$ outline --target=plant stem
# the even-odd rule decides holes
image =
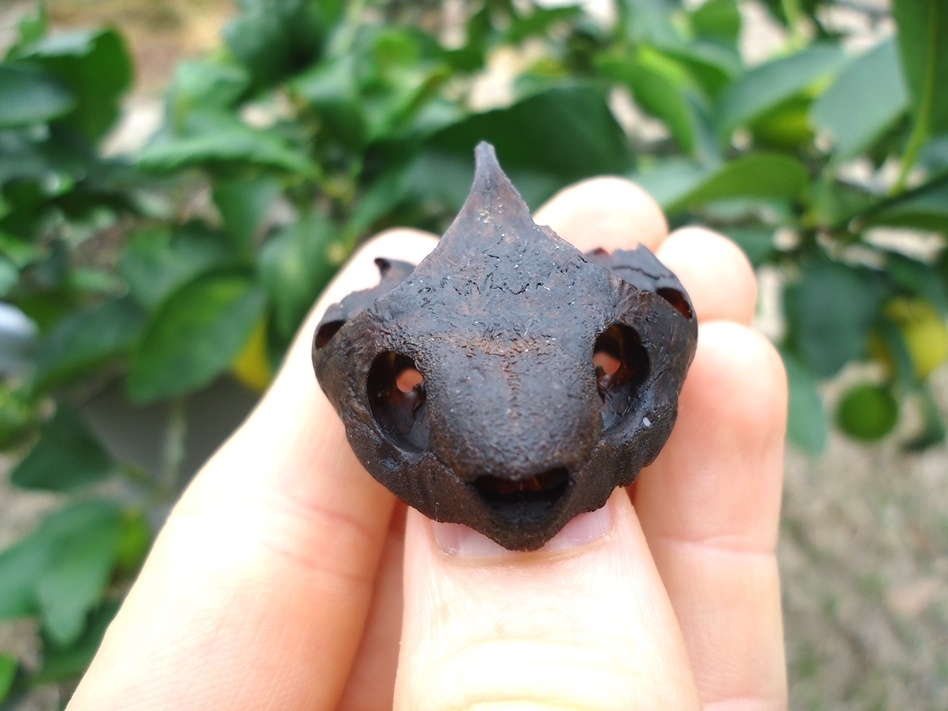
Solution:
[[[891,195],[895,196],[899,195],[905,191],[909,174],[917,159],[919,152],[928,138],[927,121],[920,110],[918,118],[915,122],[903,156],[900,171],[891,190]],[[922,103],[927,103],[925,98]]]
[[[185,438],[187,429],[185,399],[179,397],[171,401],[167,428],[162,450],[162,464],[160,478],[162,488],[173,495],[177,494],[181,469],[185,453]]]
[[[935,81],[935,69],[936,59],[935,54],[940,46],[937,40],[937,28],[935,3],[931,3],[928,21],[929,32],[928,43],[929,50],[925,63],[925,72],[922,83],[920,97],[911,134],[904,153],[900,172],[892,189],[892,195],[900,195],[905,189],[909,174],[917,159],[919,152],[929,136],[930,115],[932,110],[932,99],[936,90]]]
[[[347,4],[346,13],[347,16],[338,43],[334,43],[334,55],[339,56],[348,53],[355,39],[358,29],[361,24],[366,4],[366,0],[354,0]]]
[[[790,40],[791,46],[797,49],[805,47],[807,43],[807,39],[802,25],[804,13],[801,8],[798,0],[781,0],[781,7],[786,18],[790,32]]]

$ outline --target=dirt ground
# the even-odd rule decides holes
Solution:
[[[785,494],[779,555],[782,574],[787,653],[791,688],[790,708],[798,711],[903,709],[942,711],[948,708],[948,446],[913,456],[902,452],[894,440],[877,446],[857,445],[834,434],[825,457],[813,460],[791,450],[787,455]],[[218,43],[218,28],[232,10],[227,0],[48,0],[53,20],[63,26],[113,24],[123,28],[140,69],[136,101],[152,101],[167,81],[175,62],[184,55],[196,55]],[[11,491],[4,473],[8,464],[0,458],[0,548],[28,530],[38,515],[53,503],[52,497]],[[29,656],[35,653],[30,624],[0,624],[0,648]],[[0,4],[0,47],[11,30],[13,13],[33,5],[31,1],[3,0]],[[22,711],[41,711],[57,707],[55,689],[37,695]],[[948,412],[948,367],[935,374],[941,408]]]

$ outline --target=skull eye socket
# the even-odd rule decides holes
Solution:
[[[320,323],[318,327],[314,339],[314,345],[317,350],[324,348],[342,327],[346,321],[339,319]]]
[[[624,324],[614,323],[604,330],[595,341],[592,358],[597,378],[597,389],[602,401],[601,414],[604,427],[608,430],[616,426],[633,407],[648,373],[648,358],[647,353],[636,332]]]
[[[367,380],[367,394],[372,414],[383,433],[393,443],[405,450],[420,451],[426,449],[428,438],[428,417],[424,377],[410,357],[391,351],[385,351],[375,358],[370,368]]]
[[[694,316],[690,303],[684,292],[678,289],[667,287],[657,289],[656,293],[666,301],[682,315],[686,319],[691,320]]]

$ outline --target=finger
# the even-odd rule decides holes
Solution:
[[[702,227],[685,227],[673,232],[661,244],[656,254],[660,260],[675,273],[691,297],[700,322],[722,319],[749,325],[754,315],[757,298],[757,285],[753,268],[741,249],[726,237]]]
[[[611,251],[618,248],[630,249],[640,242],[654,251],[668,234],[668,228],[663,212],[651,196],[631,181],[616,177],[597,177],[574,184],[560,191],[535,213],[534,219],[537,224],[548,225],[559,235],[584,252],[599,247]]]
[[[781,360],[769,342],[743,326],[723,321],[702,325],[696,357],[682,391],[678,422],[661,456],[635,484],[634,503],[659,570],[682,628],[705,707],[742,703],[741,708],[786,708],[786,686],[778,573],[775,556],[781,492],[787,390]]]
[[[274,385],[250,418],[200,471],[168,519],[141,574],[106,637],[100,651],[72,701],[71,709],[331,708],[337,701],[360,639],[394,499],[364,472],[345,441],[342,425],[318,387],[310,365],[309,342],[321,309],[342,294],[378,281],[374,256],[417,258],[431,248],[435,240],[419,233],[397,232],[369,243],[344,269],[299,334]]]
[[[405,504],[397,504],[376,579],[372,602],[366,621],[364,632],[345,688],[334,711],[352,711],[391,710],[401,632],[401,622],[403,605],[402,588],[402,569],[404,556]]]
[[[547,225],[584,252],[600,246],[607,250],[630,249],[641,243],[650,248],[678,277],[693,301],[699,320],[727,319],[749,324],[755,311],[757,289],[753,269],[742,251],[727,238],[704,228],[688,227],[677,230],[669,235],[663,213],[657,203],[634,183],[618,177],[601,177],[580,182],[561,191],[535,213],[535,222]]]
[[[601,510],[575,518],[542,550],[527,554],[506,552],[484,537],[458,524],[435,524],[410,510],[406,535],[405,612],[394,709],[417,711],[486,708],[636,710],[665,708],[683,711],[699,708],[685,650],[672,611],[627,495],[619,490]]]

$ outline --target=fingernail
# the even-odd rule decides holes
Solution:
[[[612,519],[611,506],[608,501],[604,506],[595,511],[578,515],[571,520],[556,536],[545,544],[541,550],[548,551],[566,550],[588,544],[605,536],[612,528]]]
[[[457,557],[502,557],[516,555],[517,551],[509,551],[482,534],[462,524],[450,523],[441,523],[432,521],[433,533],[437,544],[446,554]],[[559,532],[538,551],[542,552],[562,551],[588,544],[606,535],[612,529],[612,518],[611,507],[608,503],[596,511],[577,515]]]
[[[433,533],[436,541],[442,551],[449,555],[457,557],[500,557],[512,555],[515,553],[504,548],[495,542],[471,528],[462,524],[452,523],[444,523],[432,521]]]

